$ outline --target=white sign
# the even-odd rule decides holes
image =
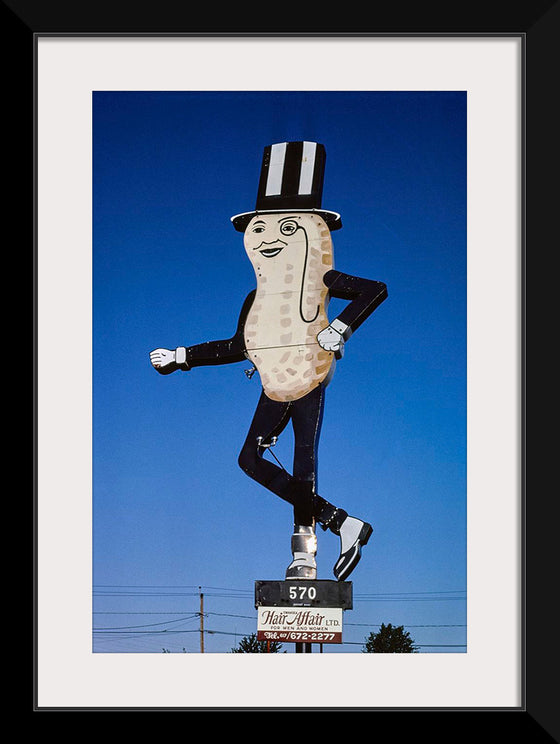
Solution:
[[[275,607],[258,607],[258,619],[257,640],[330,643],[342,643],[342,608]]]

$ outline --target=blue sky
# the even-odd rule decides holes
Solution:
[[[200,368],[161,377],[150,366],[149,351],[232,336],[243,299],[255,285],[254,273],[229,217],[254,208],[263,147],[274,142],[303,139],[324,143],[327,154],[323,207],[341,213],[343,228],[332,234],[336,269],[387,283],[389,297],[350,339],[328,390],[319,453],[319,493],[374,526],[374,533],[353,575],[354,609],[345,614],[345,644],[328,652],[359,652],[364,637],[382,622],[405,626],[424,652],[463,652],[466,639],[466,96],[465,92],[99,92],[93,93],[93,308],[94,380],[93,511],[94,617],[95,651],[198,651],[199,593],[205,594],[206,652],[228,652],[240,637],[257,630],[252,590],[256,579],[281,580],[291,559],[292,508],[248,478],[236,464],[260,393],[258,374],[247,380],[249,363]],[[319,578],[330,579],[338,551],[338,539],[319,530]],[[291,462],[291,432],[285,431],[274,451],[287,468]],[[329,315],[334,318],[340,301],[332,301]]]

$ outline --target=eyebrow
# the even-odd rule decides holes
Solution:
[[[283,221],[287,219],[298,219],[300,218],[296,215],[291,215],[293,216],[285,216],[281,218],[277,221],[278,223]]]

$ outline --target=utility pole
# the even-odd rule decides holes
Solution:
[[[204,596],[202,592],[200,592],[200,648],[200,652],[204,654],[204,621],[203,600],[203,596]],[[201,590],[201,587],[198,588]]]

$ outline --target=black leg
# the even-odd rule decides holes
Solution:
[[[290,420],[290,404],[270,400],[263,392],[260,399],[238,461],[242,470],[248,475],[266,488],[290,503],[293,503],[291,492],[291,476],[279,466],[267,460],[263,456],[266,450],[261,444],[269,444],[272,438],[280,435]]]

